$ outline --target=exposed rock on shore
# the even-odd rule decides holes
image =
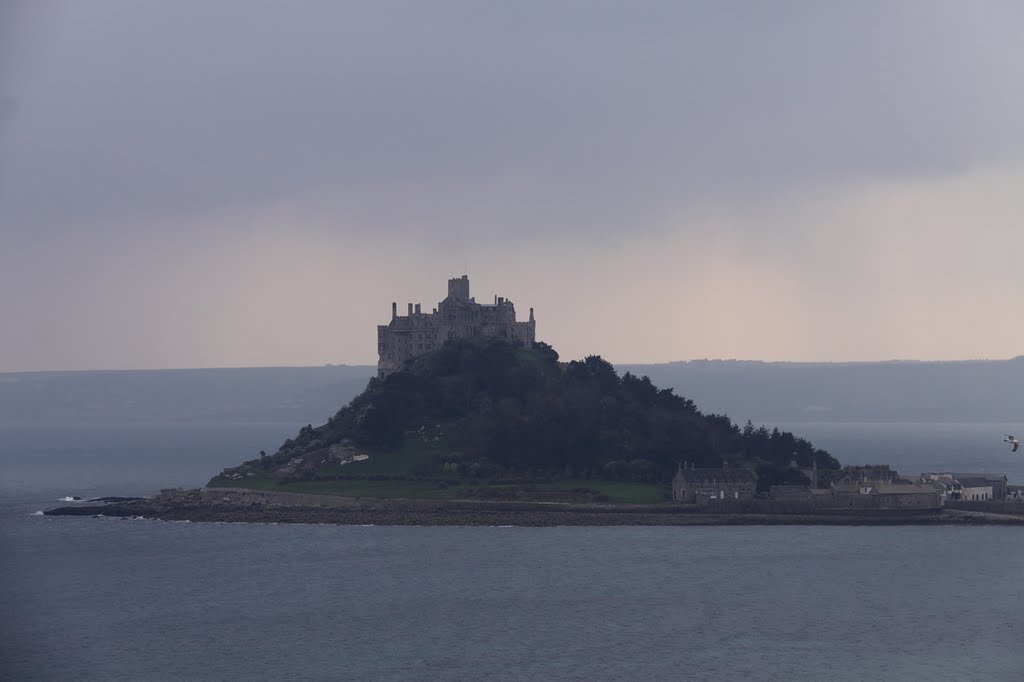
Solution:
[[[842,514],[719,514],[702,512],[698,507],[684,505],[581,505],[534,502],[488,502],[453,500],[384,500],[221,488],[205,488],[194,490],[168,490],[149,498],[98,505],[63,507],[46,511],[47,515],[100,515],[118,517],[141,517],[177,521],[309,523],[348,525],[439,526],[643,526],[700,525],[1024,525],[1024,517],[946,509],[936,512],[919,513],[907,512]]]

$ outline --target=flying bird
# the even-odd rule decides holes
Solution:
[[[1013,435],[1005,434],[1004,442],[1006,442],[1012,445],[1011,452],[1017,452],[1020,445],[1020,441]]]

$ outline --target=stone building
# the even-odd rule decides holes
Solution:
[[[1000,474],[938,472],[922,473],[920,478],[921,482],[932,482],[944,489],[944,499],[953,501],[966,500],[964,501],[1005,500],[1008,496],[1008,484],[1006,475]]]
[[[844,509],[890,511],[904,510],[921,511],[936,510],[941,508],[943,503],[941,490],[935,485],[930,483],[912,484],[888,483],[863,483],[857,488],[849,489],[845,486],[835,486],[830,489],[813,491],[812,497],[814,506],[819,509],[839,510]]]
[[[967,501],[984,501],[994,499],[1000,499],[995,497],[992,482],[983,476],[971,476],[963,474],[957,474],[957,481],[961,484],[962,488],[961,499]]]
[[[959,501],[963,499],[963,486],[955,477],[952,473],[943,472],[939,473],[923,473],[919,480],[922,483],[928,483],[934,486],[940,493],[943,504],[949,501]]]
[[[967,488],[966,480],[970,479],[975,486],[981,488],[988,486],[992,488],[989,499],[1000,500],[1004,500],[1007,496],[1008,480],[1005,474],[963,473],[954,473],[953,476]]]
[[[408,303],[407,316],[398,315],[397,303],[393,302],[391,322],[377,327],[378,345],[378,377],[383,378],[400,369],[405,361],[416,356],[439,348],[446,340],[464,338],[497,338],[530,346],[536,339],[534,311],[530,308],[528,321],[517,321],[514,306],[511,300],[496,295],[493,304],[479,304],[471,297],[468,275],[448,280],[448,295],[429,313],[422,312],[420,304]]]
[[[752,499],[756,492],[757,478],[753,471],[746,468],[696,468],[684,462],[678,469],[672,483],[672,500],[682,502],[699,503],[714,499]]]

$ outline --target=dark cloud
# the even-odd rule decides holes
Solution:
[[[571,354],[608,351],[617,362],[724,356],[798,359],[1003,356],[1019,334],[1003,328],[1016,291],[1014,270],[993,268],[990,255],[1019,252],[1024,105],[1024,8],[1017,2],[824,3],[813,1],[486,2],[111,0],[0,1],[0,319],[20,321],[0,330],[4,369],[372,361],[372,330],[391,300],[422,295],[466,267],[480,284],[538,307],[550,338]],[[956,330],[936,334],[936,319]]]
[[[321,3],[73,2],[28,23],[35,34],[21,45],[36,66],[9,97],[24,99],[23,112],[4,144],[1,190],[18,223],[34,226],[124,221],[247,203],[329,186],[352,193],[443,181],[504,182],[509,175],[557,178],[568,204],[605,200],[628,209],[712,197],[729,202],[791,184],[842,181],[852,176],[934,174],[1020,157],[1024,83],[1013,27],[1022,12],[1012,4],[947,5],[925,4],[824,6],[817,3]],[[544,191],[512,184],[515,199],[533,200]]]

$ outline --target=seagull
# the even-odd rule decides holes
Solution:
[[[1004,441],[1012,445],[1011,452],[1016,452],[1020,446],[1020,442],[1015,436],[1007,434],[1003,434],[1005,435]]]

